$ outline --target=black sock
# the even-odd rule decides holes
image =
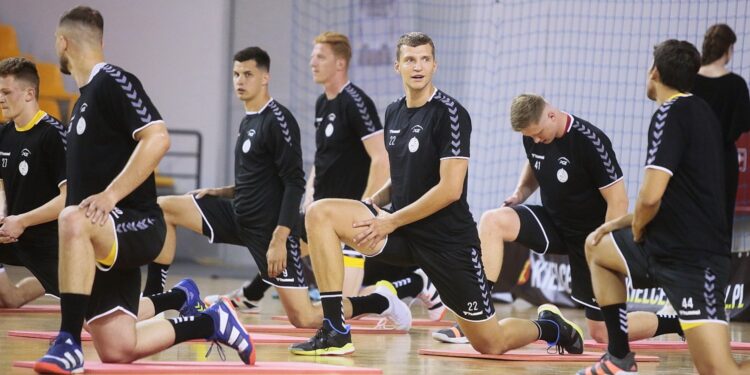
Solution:
[[[61,293],[60,297],[61,313],[62,314],[61,321],[60,331],[70,333],[77,344],[81,344],[81,334],[86,312],[88,308],[88,303],[91,296],[87,295],[70,293]]]
[[[212,318],[206,314],[197,314],[199,315],[174,318],[168,320],[172,325],[175,332],[175,340],[174,345],[190,340],[202,338],[206,339],[214,334],[214,323]]]
[[[551,320],[542,319],[533,321],[537,326],[539,330],[539,335],[538,339],[540,339],[552,344],[557,343],[559,339],[559,328],[558,324]]]
[[[170,265],[166,265],[153,262],[148,265],[147,277],[146,284],[143,291],[143,296],[149,296],[163,292],[166,281],[167,276]]]
[[[246,299],[253,301],[258,301],[262,299],[265,292],[272,286],[264,281],[263,280],[259,272],[251,282],[243,286],[243,293]]]
[[[186,293],[182,290],[178,288],[174,288],[166,291],[166,292],[146,297],[151,300],[154,306],[155,314],[158,314],[164,311],[171,310],[179,310],[186,301],[187,297]]]
[[[404,278],[393,282],[392,283],[396,290],[398,298],[400,299],[408,297],[416,298],[419,293],[421,292],[424,287],[422,277],[416,274],[412,274]]]
[[[609,340],[608,348],[608,352],[612,355],[618,358],[624,358],[630,351],[628,338],[627,315],[627,308],[625,303],[620,303],[601,307],[602,314],[607,328]]]
[[[673,315],[661,315],[657,314],[658,324],[654,337],[670,333],[676,333],[682,336],[684,333],[677,317]]]
[[[348,298],[352,305],[352,317],[370,313],[375,314],[380,314],[389,308],[389,300],[385,297],[377,293],[373,293],[369,295],[354,297],[348,297]]]
[[[322,292],[320,293],[324,316],[325,319],[329,320],[332,328],[340,332],[345,332],[346,328],[345,327],[342,300],[342,291],[335,291],[333,292]]]

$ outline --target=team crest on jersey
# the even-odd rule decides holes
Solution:
[[[329,122],[334,122],[336,118],[336,115],[334,113],[330,113],[327,117]]]
[[[24,160],[19,163],[19,172],[22,176],[26,176],[29,170],[28,163]]]
[[[421,125],[416,125],[412,128],[412,132],[418,134],[423,130],[423,126],[422,128]]]
[[[326,137],[330,137],[333,133],[334,131],[334,127],[332,123],[328,123],[328,124],[325,129],[325,133]],[[332,113],[331,115],[333,115]]]
[[[243,154],[244,153],[248,153],[251,147],[251,141],[248,139],[247,139],[243,142],[242,147]]]
[[[411,153],[412,153],[416,152],[419,148],[419,142],[417,138],[416,137],[412,137],[409,142],[408,144],[408,148]]]
[[[76,125],[76,131],[78,135],[82,135],[85,132],[86,128],[86,121],[84,117],[80,117]]]
[[[564,157],[560,157],[559,159],[558,157],[558,164],[560,165],[560,169],[557,172],[557,178],[559,182],[564,183],[568,181],[569,177],[568,173],[565,169],[566,166],[570,165],[570,160]]]
[[[247,133],[248,136],[250,137],[254,137],[255,133],[256,135],[256,130],[254,129],[250,129]]]

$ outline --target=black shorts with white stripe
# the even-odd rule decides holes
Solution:
[[[553,220],[543,206],[533,205],[519,205],[511,207],[518,214],[521,224],[516,242],[537,253],[563,254],[569,257],[571,277],[571,297],[586,308],[586,318],[593,320],[602,321],[603,317],[594,296],[590,272],[585,256],[585,240],[588,233],[577,233],[573,235],[566,235],[564,231],[555,224]]]
[[[696,256],[677,256],[668,258],[653,255],[654,252],[645,246],[635,242],[630,227],[610,233],[627,266],[628,274],[634,288],[642,288],[661,287],[676,311],[684,330],[699,324],[708,322],[728,324],[725,309],[725,292],[730,276],[730,257],[713,253],[708,251]],[[695,253],[695,251],[685,251],[681,253]]]

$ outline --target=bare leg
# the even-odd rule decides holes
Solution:
[[[497,282],[501,271],[504,253],[504,242],[517,240],[520,229],[520,220],[516,211],[509,207],[503,207],[485,212],[481,217],[478,229],[482,248],[482,259],[487,279],[493,282]]]
[[[738,365],[732,356],[729,344],[730,340],[728,325],[717,322],[715,323],[707,323],[691,328],[685,330],[685,334],[693,361],[697,369],[700,374],[746,374],[750,373],[750,361],[743,362]]]
[[[33,277],[27,277],[23,279],[15,285],[13,285],[4,269],[0,269],[0,308],[18,308],[44,295],[45,289],[37,279]]]

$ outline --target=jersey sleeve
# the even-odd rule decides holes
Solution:
[[[472,128],[471,121],[467,111],[452,100],[446,98],[442,100],[447,106],[437,120],[438,121],[436,129],[437,133],[435,137],[437,144],[440,159],[455,158],[469,159],[470,155],[470,140]]]
[[[584,138],[577,150],[581,153],[580,159],[594,184],[600,189],[606,188],[623,178],[623,173],[618,162],[610,141],[603,133],[598,133],[587,127],[588,135],[587,137],[584,132]]]
[[[268,146],[273,152],[274,162],[284,186],[284,191],[277,225],[293,228],[299,216],[299,209],[304,191],[305,184],[300,141],[300,131],[295,118],[287,111],[283,111],[277,106],[272,108],[271,114],[272,118],[268,123],[269,132]]]
[[[50,174],[49,178],[59,186],[67,180],[66,170],[65,129],[50,125],[42,138],[42,148],[45,155],[44,161]]]
[[[651,126],[649,127],[646,163],[645,167],[657,169],[664,171],[671,175],[679,165],[687,144],[685,130],[682,122],[676,109],[662,106],[657,111],[653,116]],[[675,106],[676,102],[671,105]]]
[[[383,128],[380,121],[377,111],[374,104],[370,98],[360,94],[350,87],[345,89],[349,95],[350,100],[346,108],[347,117],[347,121],[352,131],[360,137],[360,139],[365,140],[373,134],[380,132]]]
[[[110,76],[109,84],[109,88],[111,95],[110,105],[114,114],[118,114],[126,131],[128,131],[134,139],[137,132],[163,119],[143,87],[139,79],[133,75],[113,67],[109,66],[102,69]]]

